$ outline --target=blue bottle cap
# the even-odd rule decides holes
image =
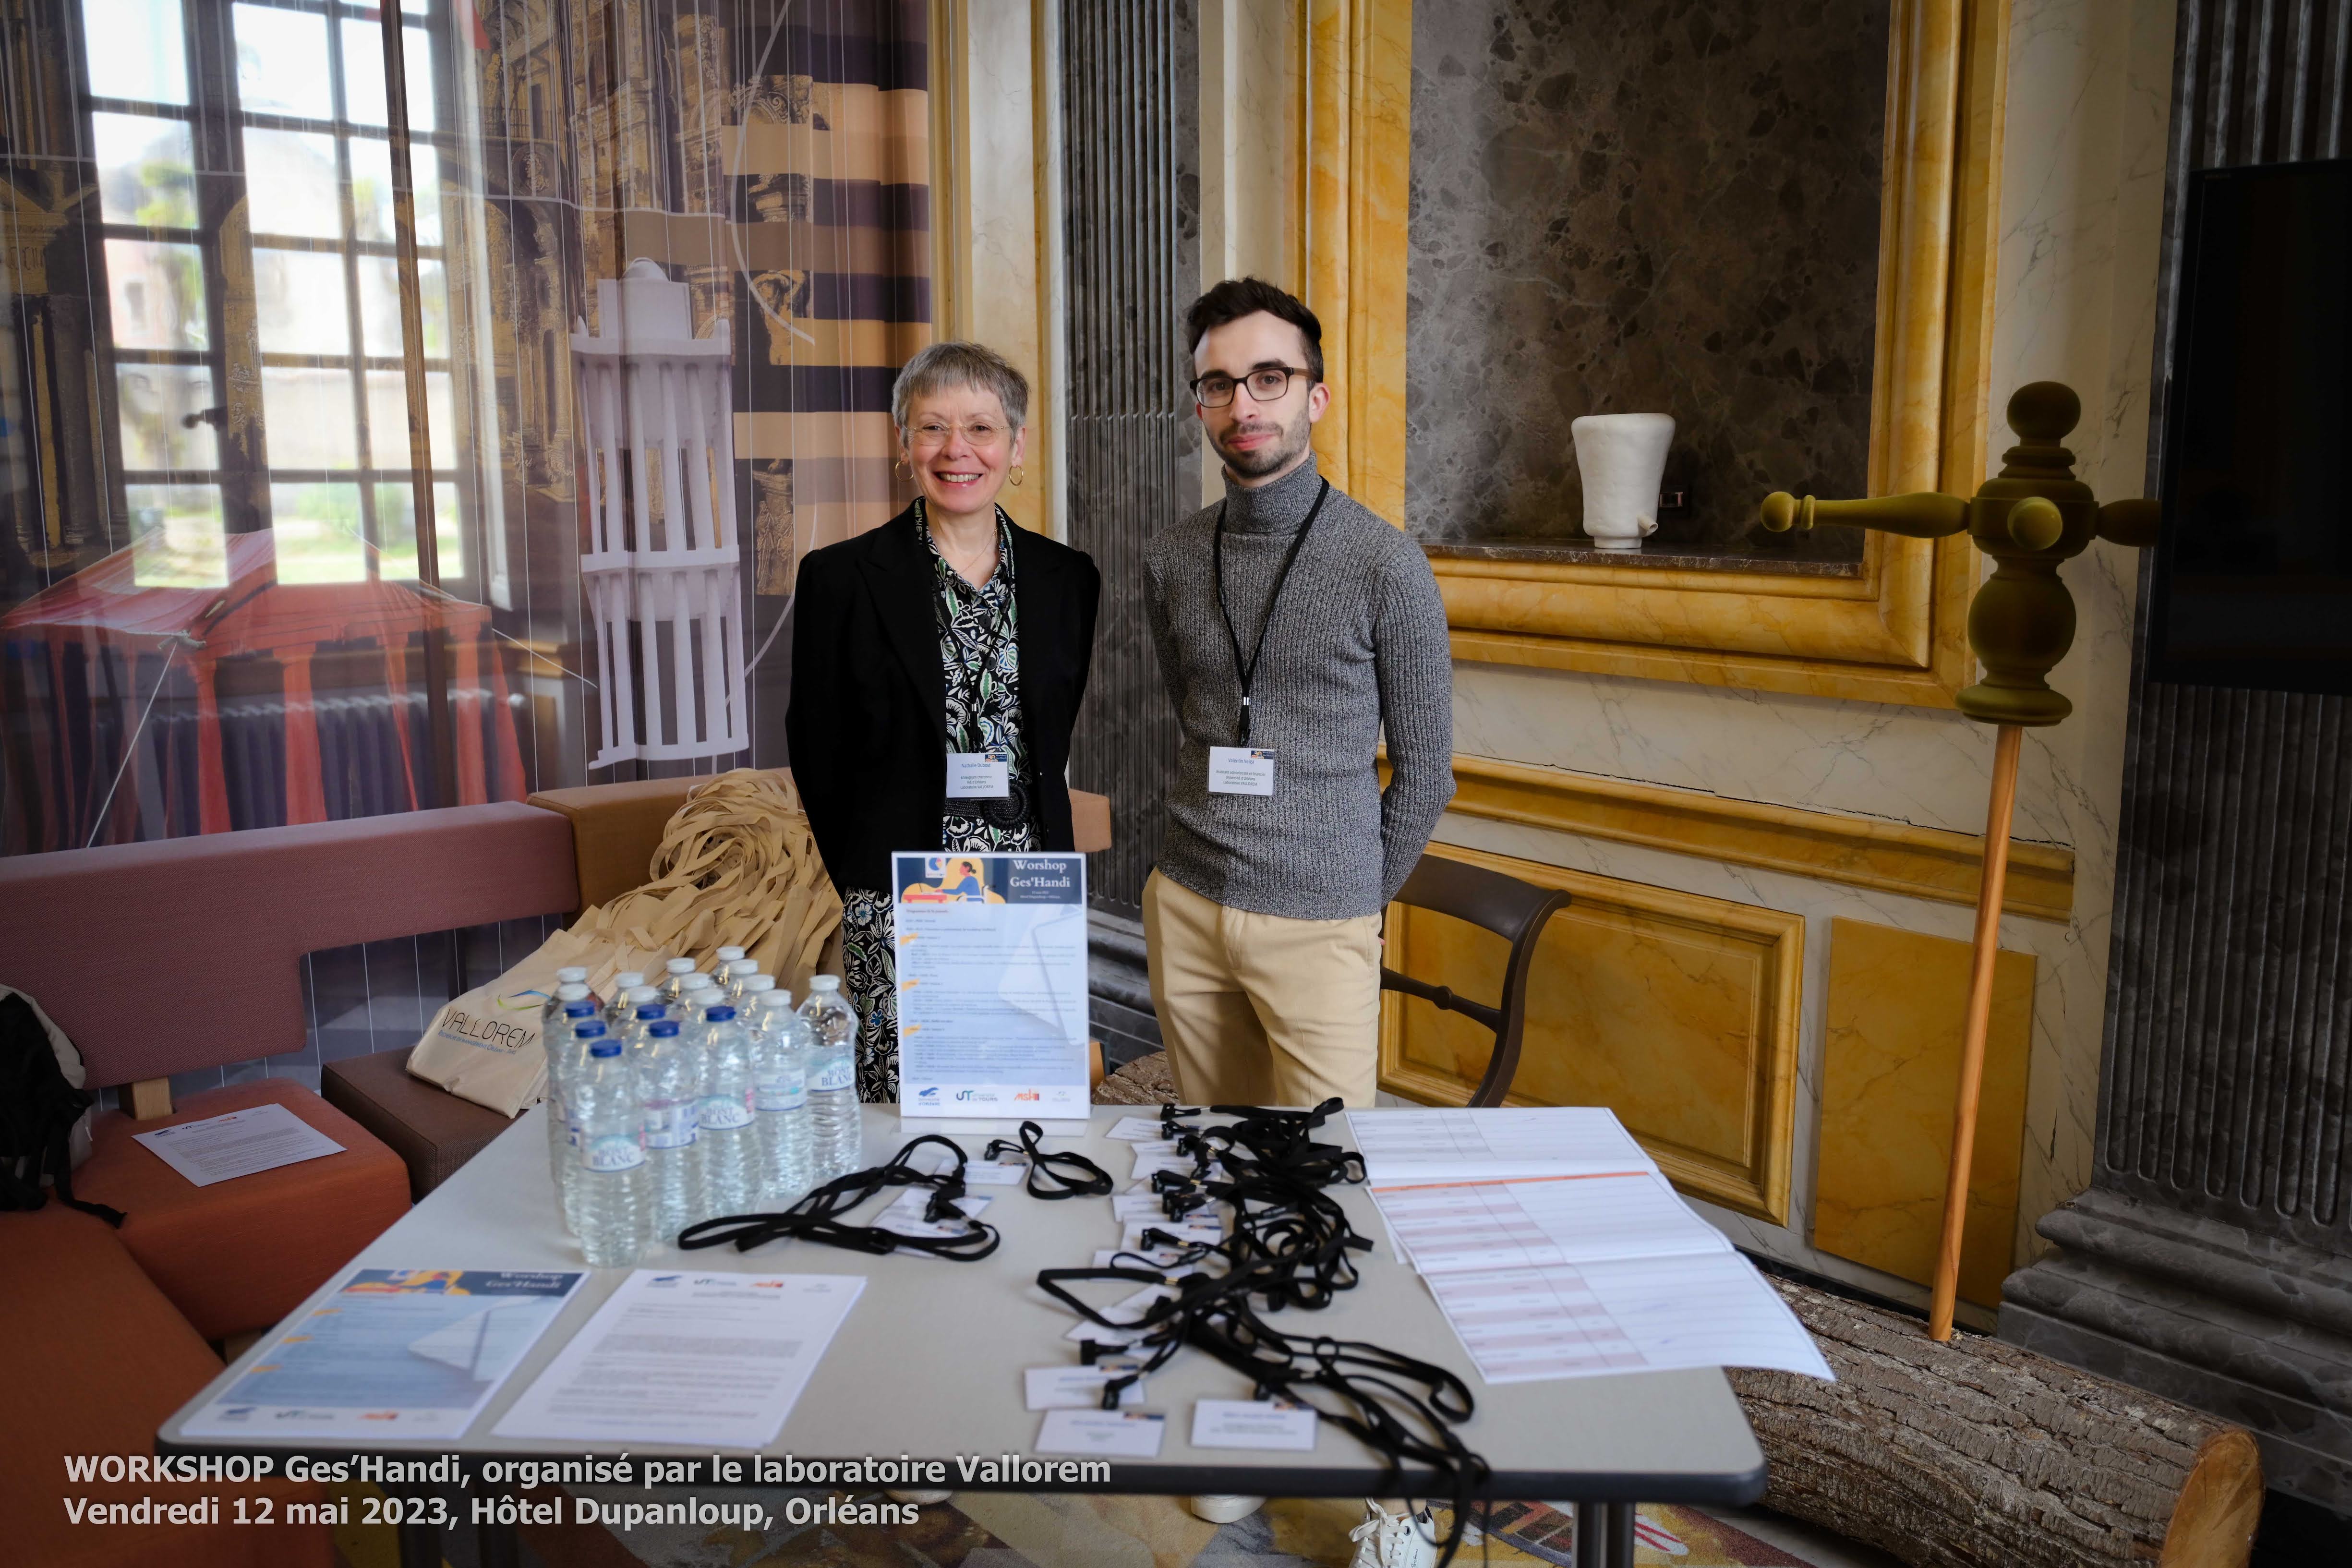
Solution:
[[[649,1034],[654,1037],[664,1038],[676,1037],[679,1031],[679,1026],[676,1021],[664,1019],[653,1022],[649,1027]]]
[[[590,1048],[590,1056],[594,1058],[607,1058],[618,1057],[621,1053],[621,1044],[617,1039],[607,1037],[594,1040]]]
[[[593,1002],[583,1000],[564,1003],[564,1012],[567,1016],[574,1017],[593,1016],[599,1010]]]
[[[731,1005],[714,1005],[706,1010],[706,1020],[712,1022],[722,1022],[734,1020],[737,1011]]]
[[[651,1022],[664,1018],[667,1015],[667,1004],[650,1004],[638,1006],[635,1014],[637,1020],[645,1022]]]
[[[574,1039],[592,1039],[606,1036],[607,1031],[605,1026],[601,1021],[591,1020],[574,1026],[573,1032]]]

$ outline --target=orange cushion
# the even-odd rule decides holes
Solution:
[[[92,1156],[74,1174],[75,1196],[124,1211],[121,1239],[139,1266],[205,1340],[272,1327],[409,1208],[408,1173],[398,1156],[353,1121],[292,1079],[268,1079],[185,1098],[173,1116],[135,1123],[117,1111],[94,1119]],[[202,1187],[192,1184],[131,1135],[272,1102],[281,1104],[343,1147],[341,1152]]]
[[[325,1526],[237,1526],[234,1498],[267,1494],[282,1520],[288,1500],[316,1502],[323,1493],[316,1484],[71,1480],[65,1456],[151,1456],[159,1426],[221,1371],[222,1363],[141,1270],[104,1223],[55,1203],[32,1214],[0,1214],[0,1343],[9,1344],[8,1416],[0,1422],[0,1521],[7,1521],[0,1559],[58,1568],[164,1563],[218,1568],[330,1563],[333,1548]],[[222,1499],[218,1524],[76,1524],[66,1501],[180,1503],[208,1495]]]

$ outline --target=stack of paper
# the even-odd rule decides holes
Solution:
[[[1726,1238],[1688,1207],[1610,1110],[1594,1107],[1483,1110],[1387,1110],[1349,1112],[1373,1194],[1399,1255],[1423,1273],[1454,1331],[1489,1384],[1696,1366],[1765,1367],[1830,1378],[1830,1369],[1792,1312]]]

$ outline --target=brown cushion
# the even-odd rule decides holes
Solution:
[[[688,791],[710,774],[543,790],[529,796],[529,804],[565,816],[571,822],[581,909],[599,906],[651,880],[650,865],[667,823],[683,803]],[[773,770],[788,779],[790,770]]]
[[[408,1074],[409,1048],[347,1058],[326,1066],[320,1089],[327,1101],[372,1132],[400,1157],[407,1167],[411,1194],[419,1201],[512,1123],[508,1118]]]
[[[114,1111],[92,1121],[92,1154],[74,1174],[75,1195],[124,1211],[121,1239],[139,1266],[205,1339],[218,1339],[274,1325],[409,1209],[406,1172],[393,1152],[357,1123],[290,1079],[268,1079],[186,1097],[171,1116],[137,1123]],[[337,1153],[204,1186],[194,1185],[131,1135],[272,1102],[282,1105],[343,1147]]]
[[[281,1519],[287,1500],[318,1500],[322,1489],[315,1484],[232,1485],[221,1482],[68,1481],[64,1455],[151,1455],[159,1426],[223,1370],[220,1361],[139,1268],[116,1234],[100,1221],[54,1203],[34,1214],[0,1214],[0,1342],[8,1345],[7,1417],[0,1422],[0,1561],[61,1568],[107,1568],[168,1563],[176,1568],[257,1568],[263,1564],[328,1564],[333,1552],[326,1527],[237,1526],[233,1497],[267,1493]],[[149,1498],[175,1505],[211,1494],[223,1500],[219,1524],[72,1524],[61,1503],[67,1496],[110,1503]]]
[[[1106,795],[1073,788],[1069,793],[1071,800],[1074,849],[1090,853],[1107,850],[1113,846],[1112,821],[1109,800]]]

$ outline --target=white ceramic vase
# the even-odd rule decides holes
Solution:
[[[1673,417],[1657,412],[1584,416],[1572,420],[1571,430],[1582,479],[1584,504],[1583,527],[1596,549],[1636,551],[1655,528],[1664,470],[1676,425]]]

